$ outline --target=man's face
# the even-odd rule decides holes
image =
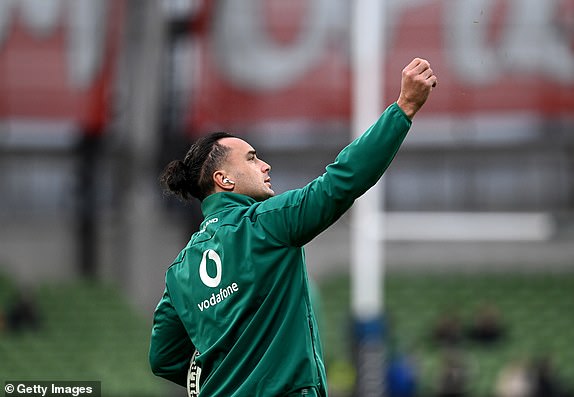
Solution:
[[[274,191],[271,189],[271,185],[269,173],[271,169],[270,165],[258,158],[253,147],[241,139],[237,138],[222,138],[218,143],[231,149],[230,150],[224,165],[222,167],[226,177],[234,182],[233,187],[233,192],[249,196],[259,201],[264,200],[275,195]]]

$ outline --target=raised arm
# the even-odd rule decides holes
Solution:
[[[335,161],[326,168],[326,172],[303,188],[287,192],[262,202],[257,211],[257,220],[278,240],[284,244],[302,246],[332,224],[353,204],[354,200],[361,196],[379,180],[395,156],[411,125],[411,120],[424,104],[431,90],[436,84],[436,79],[427,61],[417,58],[404,68],[402,73],[401,90],[398,100],[387,108],[381,116],[364,134],[352,142],[340,152]]]

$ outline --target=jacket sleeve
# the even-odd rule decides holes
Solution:
[[[334,162],[326,167],[325,173],[302,188],[286,192],[266,200],[259,205],[257,212],[257,221],[266,232],[283,244],[294,246],[304,245],[336,221],[342,214],[350,208],[353,202],[376,183],[393,160],[411,125],[411,121],[404,113],[397,104],[393,102],[370,128],[341,151]]]
[[[152,371],[155,375],[166,379],[185,387],[187,380],[187,375],[191,358],[194,351],[194,347],[182,323],[171,302],[167,287],[154,313],[149,355],[149,360]]]

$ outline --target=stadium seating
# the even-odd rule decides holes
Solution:
[[[387,352],[406,354],[414,358],[419,375],[419,396],[435,396],[439,374],[441,359],[445,350],[431,341],[432,330],[438,318],[445,313],[458,314],[464,332],[481,306],[485,304],[496,305],[507,333],[502,340],[489,346],[482,345],[463,339],[458,346],[467,364],[470,396],[492,396],[495,383],[502,368],[514,362],[532,360],[541,356],[550,356],[557,377],[570,388],[574,388],[574,285],[574,274],[549,275],[539,274],[496,274],[486,275],[412,274],[394,275],[390,274],[385,281],[385,306],[387,329]],[[349,279],[345,276],[328,280],[320,285],[322,297],[324,323],[323,336],[327,366],[334,364],[338,368],[341,362],[352,362],[352,347],[350,342]],[[341,382],[330,376],[330,383],[335,389]],[[334,390],[334,395],[344,396],[346,391]]]
[[[482,346],[464,339],[460,346],[469,369],[470,396],[491,396],[498,375],[503,367],[518,360],[529,360],[545,354],[550,357],[558,375],[572,389],[574,384],[574,275],[544,275],[534,274],[512,275],[436,275],[406,274],[388,276],[385,282],[385,299],[387,330],[387,352],[406,354],[414,358],[419,374],[419,396],[432,396],[436,390],[444,349],[432,342],[431,333],[438,318],[446,312],[458,315],[464,327],[468,326],[479,308],[485,303],[496,304],[507,332],[503,340],[491,346]],[[40,329],[14,333],[3,327],[0,332],[0,372],[4,379],[37,380],[100,380],[106,396],[160,396],[166,394],[166,382],[153,376],[149,370],[147,361],[150,321],[132,309],[116,286],[80,282],[39,286],[30,292],[37,305],[41,321]],[[333,396],[349,397],[352,374],[352,348],[349,280],[346,275],[319,282],[320,315],[325,354]],[[0,274],[0,307],[3,312],[18,290],[14,282]]]
[[[147,358],[151,320],[144,318],[130,307],[117,288],[107,285],[80,282],[41,286],[29,292],[36,303],[40,319],[40,328],[10,332],[6,324],[0,332],[0,373],[4,380],[70,380],[101,381],[102,395],[117,397],[145,396],[153,397],[166,395],[166,382],[157,378],[150,373]],[[5,277],[0,277],[0,307],[3,313],[17,291],[15,284]]]

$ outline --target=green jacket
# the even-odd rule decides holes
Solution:
[[[219,193],[208,196],[202,203],[204,222],[166,272],[166,286],[164,294],[155,310],[149,358],[154,374],[185,386],[187,372],[194,349],[200,351],[196,361],[201,370],[200,385],[201,395],[210,397],[223,396],[268,397],[281,396],[306,387],[316,387],[322,397],[327,395],[326,375],[316,318],[311,305],[303,246],[332,224],[365,192],[377,182],[396,154],[412,123],[395,103],[388,108],[374,125],[340,152],[335,162],[327,167],[325,173],[301,189],[292,190],[260,202],[247,196],[231,193]]]

